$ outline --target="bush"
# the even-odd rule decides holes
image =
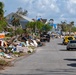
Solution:
[[[9,64],[9,62],[7,62],[4,60],[0,59],[0,65],[3,66],[8,66]]]
[[[29,49],[28,53],[30,54],[31,52]]]
[[[21,54],[18,52],[13,52],[13,54]]]

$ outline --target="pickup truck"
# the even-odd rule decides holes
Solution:
[[[45,41],[50,42],[50,35],[45,32],[44,32],[40,34],[40,41],[43,42],[47,42]]]

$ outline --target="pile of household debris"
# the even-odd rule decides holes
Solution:
[[[44,45],[44,43],[39,40],[41,39],[30,36],[32,35],[27,34],[21,34],[23,35],[11,37],[9,40],[0,39],[0,59],[7,58],[8,59],[12,59],[20,56],[20,53],[30,53],[34,52],[36,48]]]

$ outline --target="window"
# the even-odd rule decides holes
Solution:
[[[76,43],[76,41],[70,41],[70,43]]]
[[[73,38],[72,37],[68,37],[68,40],[72,40]]]

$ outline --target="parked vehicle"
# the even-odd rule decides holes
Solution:
[[[44,32],[40,34],[40,41],[43,42],[47,42],[45,41],[50,42],[50,35],[45,32]]]
[[[76,41],[76,36],[74,36],[74,37]]]
[[[69,43],[68,42],[66,49],[67,47],[67,51],[68,50],[76,49],[76,40],[70,40]]]
[[[65,36],[63,39],[63,44],[66,45],[67,45],[70,40],[75,40],[74,36]]]

